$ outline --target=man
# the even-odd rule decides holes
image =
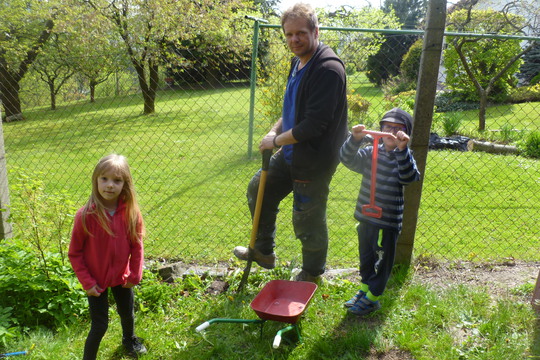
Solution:
[[[296,236],[302,243],[303,267],[294,280],[318,282],[325,269],[328,244],[328,233],[326,221],[326,208],[330,182],[339,162],[338,153],[347,133],[346,75],[344,65],[331,48],[319,42],[318,22],[315,12],[309,5],[298,3],[283,13],[281,23],[288,46],[295,56],[292,62],[283,104],[282,116],[262,140],[259,146],[260,151],[281,147],[270,160],[253,259],[261,266],[270,270],[275,267],[274,241],[279,204],[288,194],[293,193],[293,224]],[[261,170],[250,181],[247,193],[249,207],[253,216]],[[248,260],[248,248],[238,246],[233,251],[239,259]]]

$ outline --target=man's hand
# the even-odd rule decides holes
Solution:
[[[261,153],[265,150],[270,149],[270,150],[274,148],[273,139],[277,136],[275,132],[274,131],[270,131],[261,141],[259,145],[259,150]]]

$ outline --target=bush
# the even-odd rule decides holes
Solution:
[[[383,93],[387,96],[391,96],[398,95],[401,93],[410,91],[415,89],[417,85],[416,82],[412,81],[404,80],[402,77],[398,76],[397,77],[393,77],[384,82],[382,86]]]
[[[364,119],[368,111],[371,104],[370,102],[360,95],[351,93],[347,95],[348,107],[349,112],[350,116],[349,117],[350,121],[357,122],[362,122]]]
[[[460,117],[456,114],[445,114],[442,118],[442,125],[445,135],[446,136],[450,136],[454,135],[458,133],[458,130],[461,125],[461,117]]]
[[[479,109],[479,103],[467,101],[465,95],[457,91],[453,91],[451,92],[440,92],[436,95],[434,104],[437,112],[449,112],[458,111],[475,110]]]
[[[2,328],[7,329],[15,327],[24,332],[40,328],[54,329],[67,323],[74,323],[86,308],[86,299],[80,289],[79,284],[70,266],[64,264],[59,254],[47,253],[48,263],[48,274],[44,272],[41,266],[37,265],[34,251],[17,239],[12,239],[0,244],[0,256],[3,260],[0,265],[0,309],[10,310],[10,317],[8,322],[0,325],[0,342],[2,338]]]
[[[412,115],[414,111],[415,102],[416,94],[416,90],[412,90],[408,91],[402,92],[394,96],[390,96],[384,99],[390,104],[388,110],[394,107],[398,107],[408,112]]]
[[[521,147],[523,148],[522,150],[522,154],[529,157],[534,158],[540,158],[540,132],[538,131],[533,131],[526,137],[524,143]]]
[[[514,103],[531,102],[540,101],[540,84],[535,84],[537,85],[525,86],[521,87],[513,90],[509,95],[509,102]]]
[[[12,193],[10,218],[19,239],[29,245],[28,250],[34,252],[39,264],[46,275],[49,270],[47,252],[58,254],[63,264],[68,260],[65,252],[69,240],[76,207],[66,192],[52,193],[45,193],[44,175],[40,173],[33,175],[27,174],[23,169],[15,168],[10,171],[11,178],[15,180],[11,185]]]
[[[14,169],[12,178],[16,180],[12,186],[12,192],[10,220],[13,224],[18,237],[0,242],[0,295],[0,343],[16,333],[22,333],[39,328],[54,329],[65,324],[74,322],[86,309],[86,299],[65,255],[75,209],[73,204],[64,193],[56,194],[47,194],[44,190],[43,182],[19,169]]]
[[[403,58],[403,60],[400,66],[400,77],[407,82],[411,83],[416,84],[418,80],[419,71],[423,45],[423,40],[419,39],[410,47],[408,51]]]

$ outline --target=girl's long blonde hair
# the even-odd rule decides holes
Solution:
[[[132,242],[141,242],[145,234],[144,224],[137,200],[132,177],[127,160],[123,155],[111,154],[100,159],[94,170],[92,177],[92,192],[88,201],[82,211],[82,220],[85,231],[89,233],[86,224],[86,216],[89,214],[95,214],[98,218],[99,222],[108,234],[114,235],[109,225],[109,221],[103,199],[98,190],[98,178],[103,174],[107,172],[112,172],[119,176],[125,181],[119,198],[121,198],[125,204],[126,208],[126,222],[128,226],[128,232]]]

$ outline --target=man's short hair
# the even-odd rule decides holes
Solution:
[[[318,21],[317,16],[314,9],[308,4],[302,3],[297,3],[289,8],[282,14],[281,19],[281,25],[283,30],[284,23],[289,20],[294,19],[303,19],[307,20],[309,28],[313,31],[318,28]]]

